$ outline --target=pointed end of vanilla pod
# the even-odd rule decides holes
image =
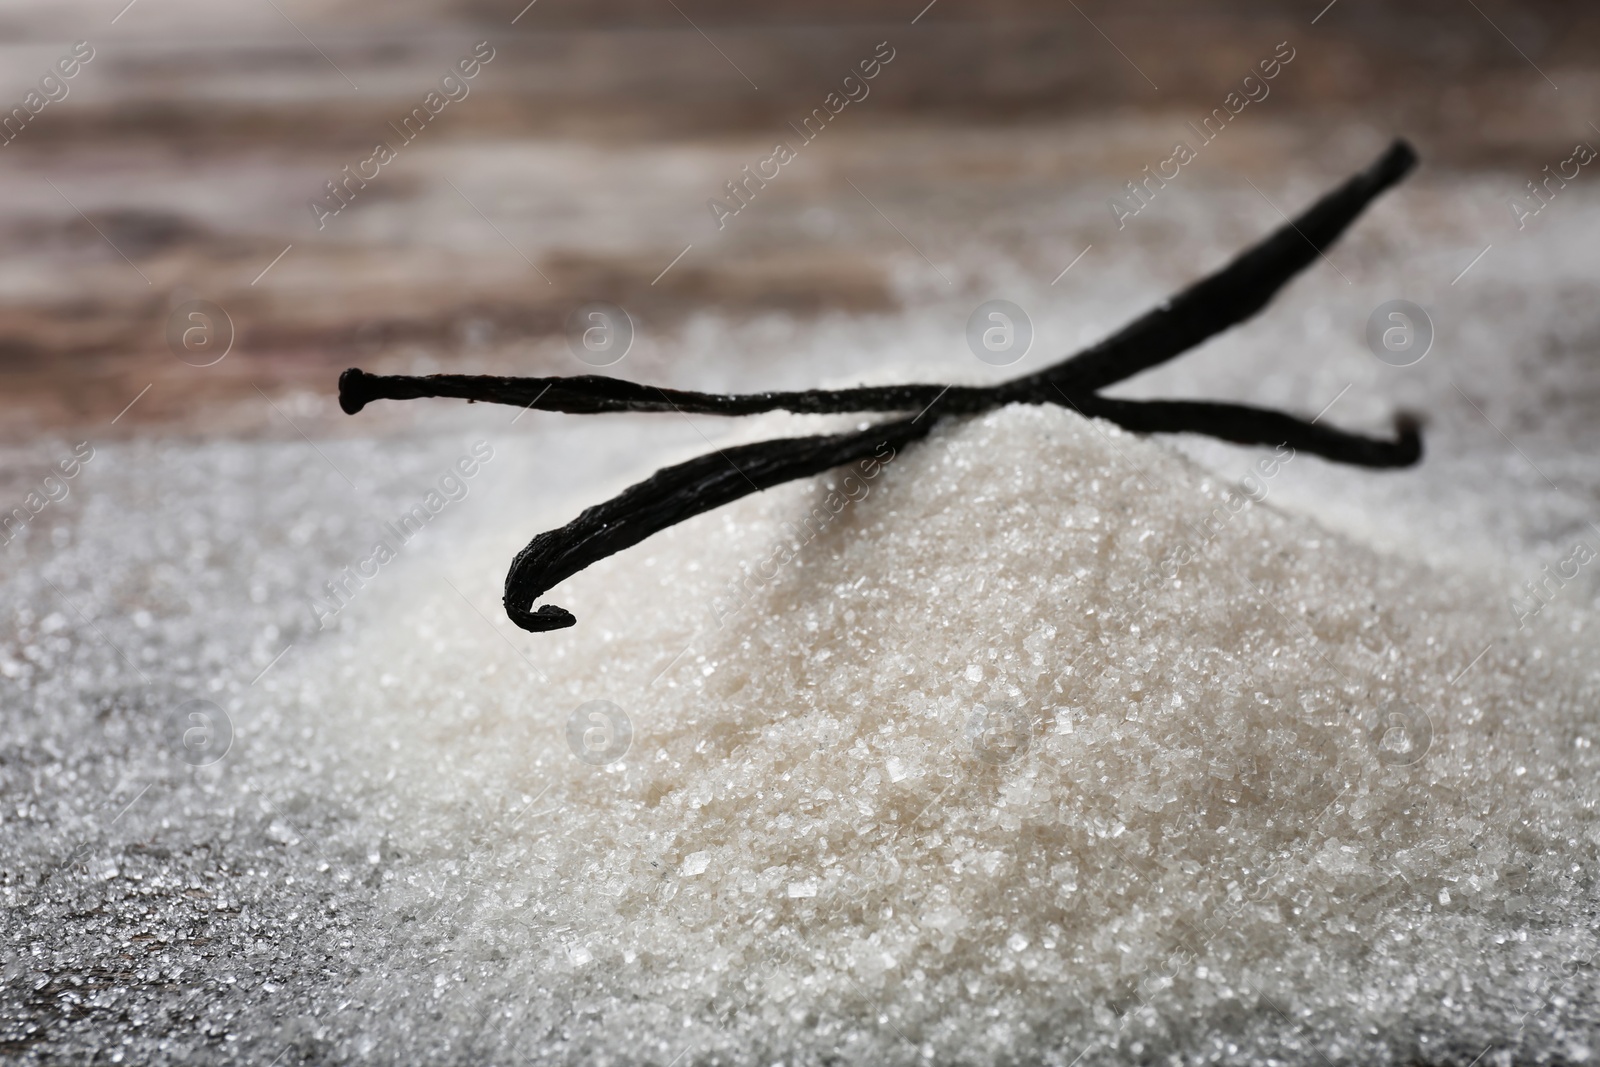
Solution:
[[[1403,138],[1396,138],[1379,161],[1377,168],[1380,177],[1385,185],[1393,184],[1406,176],[1419,162],[1419,157],[1413,146]]]

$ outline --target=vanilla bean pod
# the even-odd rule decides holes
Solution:
[[[1285,413],[1239,404],[1203,401],[1125,400],[1093,395],[1075,406],[1086,416],[1103,418],[1136,433],[1196,433],[1239,444],[1288,445],[1294,449],[1344,464],[1373,468],[1398,468],[1414,465],[1423,456],[1418,418],[1403,412],[1395,417],[1396,438],[1392,440],[1371,438],[1302,420]]]
[[[1416,163],[1415,153],[1404,141],[1396,141],[1377,161],[1225,266],[1102,341],[1043,370],[989,387],[918,384],[746,394],[719,394],[662,388],[596,375],[521,378],[471,375],[379,376],[351,368],[340,377],[340,405],[347,414],[358,413],[370,400],[447,397],[580,414],[612,412],[673,412],[735,416],[778,410],[810,414],[853,412],[920,411],[935,403],[941,413],[969,414],[1007,403],[1062,403],[1062,391],[1074,400],[1166,361],[1259,312],[1288,281],[1320,256],[1376,197],[1402,179]]]
[[[1034,375],[1017,379],[1007,385],[1019,392],[1030,392],[1036,380],[1051,380],[1071,394],[1102,389],[1166,361],[1259,312],[1288,281],[1306,267],[1316,262],[1373,200],[1403,179],[1417,164],[1416,152],[1403,140],[1396,140],[1377,160],[1217,272],[1205,278],[1098,344]]]
[[[514,559],[506,580],[504,602],[508,617],[522,629],[537,632],[575,625],[573,614],[551,604],[530,611],[530,605],[548,589],[595,562],[634,545],[660,530],[755,492],[867,458],[891,459],[902,446],[929,433],[934,419],[914,418],[874,426],[854,433],[781,439],[727,448],[658,471],[609,500],[589,508],[564,527],[537,535]]]
[[[546,591],[573,574],[678,522],[767,488],[900,447],[927,434],[940,415],[975,414],[1008,403],[1061,404],[1140,433],[1197,433],[1243,444],[1285,444],[1335,461],[1370,467],[1400,467],[1416,463],[1423,453],[1417,422],[1405,414],[1397,418],[1395,440],[1374,439],[1307,422],[1285,413],[1223,402],[1126,400],[1104,397],[1098,391],[1166,361],[1259,312],[1287,282],[1319,257],[1378,195],[1402,179],[1417,162],[1411,147],[1397,140],[1378,160],[1228,264],[1101,342],[1035,373],[990,386],[919,384],[745,394],[720,394],[660,388],[597,375],[533,378],[461,375],[377,376],[352,367],[339,378],[341,408],[352,415],[372,400],[450,397],[570,413],[675,412],[736,416],[779,410],[808,414],[917,411],[917,416],[842,434],[782,439],[730,448],[658,471],[610,500],[587,509],[566,526],[539,534],[517,555],[506,578],[504,604],[517,626],[535,632],[572,626],[576,619],[555,605],[530,607]]]

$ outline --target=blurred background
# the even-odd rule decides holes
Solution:
[[[338,370],[577,370],[559,337],[574,305],[599,298],[627,307],[647,339],[617,373],[702,386],[816,377],[815,359],[785,371],[785,338],[811,320],[949,307],[953,323],[1005,285],[1063,304],[1091,292],[1113,264],[1131,264],[1156,295],[1215,263],[1172,254],[1196,217],[1222,246],[1244,244],[1399,134],[1414,140],[1429,166],[1415,186],[1439,188],[1464,175],[1487,178],[1443,223],[1514,233],[1503,200],[1593,132],[1600,11],[1572,2],[1317,0],[1003,0],[817,0],[740,4],[719,0],[404,0],[390,1],[11,0],[0,13],[0,100],[13,107],[81,40],[95,56],[2,150],[0,172],[0,433],[11,440],[81,422],[115,435],[160,426],[252,433],[273,420],[260,395],[293,399],[295,413],[339,427],[327,401]],[[1283,42],[1295,58],[1137,223],[1120,230],[1106,205]],[[748,209],[719,229],[706,202],[761,158],[885,40],[896,58]],[[338,216],[319,220],[308,206],[346,166],[357,167],[480,41],[495,58]],[[236,332],[228,359],[201,370],[174,359],[166,334],[172,310],[195,298],[220,304]],[[693,343],[695,320],[765,323],[760,351]],[[1449,250],[1463,265],[1494,236],[1471,233]],[[872,373],[857,359],[826,368],[847,378]],[[1088,245],[1096,249],[1053,287],[1048,282]],[[1274,197],[1270,206],[1253,199],[1240,174]]]

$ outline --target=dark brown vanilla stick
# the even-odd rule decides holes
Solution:
[[[660,470],[610,500],[587,509],[565,527],[539,534],[515,557],[505,582],[504,606],[510,619],[523,629],[536,632],[572,626],[576,620],[569,611],[549,604],[532,611],[533,602],[556,584],[592,564],[636,544],[660,530],[760,490],[867,458],[888,461],[908,442],[927,435],[935,420],[915,417],[847,434],[783,439],[729,448]]]
[[[1052,381],[1074,396],[1122,381],[1172,358],[1259,312],[1294,275],[1317,261],[1372,201],[1405,177],[1415,167],[1417,156],[1407,143],[1398,139],[1370,166],[1318,200],[1313,206],[1224,267],[1094,346],[1036,374],[1014,380],[1002,387],[1011,401],[1033,392],[1040,380]]]
[[[720,394],[660,388],[598,375],[516,378],[467,375],[377,376],[352,368],[340,378],[340,404],[351,415],[373,400],[448,397],[580,414],[611,412],[680,412],[733,416],[780,410],[802,413],[921,411],[935,404],[937,413],[969,414],[1006,403],[1062,403],[1062,391],[1074,400],[1166,361],[1259,312],[1288,281],[1320,256],[1376,197],[1402,179],[1416,163],[1415,153],[1404,141],[1397,141],[1374,163],[1239,257],[1105,340],[1041,371],[987,388],[925,384],[745,394]]]
[[[1239,444],[1281,444],[1340,463],[1373,468],[1398,468],[1414,465],[1423,455],[1418,419],[1404,412],[1396,417],[1396,437],[1393,441],[1370,438],[1300,420],[1284,413],[1237,404],[1197,401],[1136,401],[1107,398],[1095,395],[1082,402],[1080,413],[1106,419],[1136,433],[1196,433]]]
[[[598,375],[522,378],[469,375],[377,376],[352,367],[339,377],[340,405],[349,415],[359,412],[370,400],[448,397],[577,414],[624,412],[671,412],[739,416],[780,410],[806,414],[919,411],[938,399],[941,410],[951,413],[970,413],[996,406],[993,388],[913,384],[841,389],[735,394],[717,394],[657,387]]]
[[[509,617],[524,630],[543,631],[575,624],[572,614],[551,604],[533,610],[533,602],[565,578],[678,522],[782,482],[813,475],[925,436],[940,415],[977,413],[1008,403],[1058,403],[1138,432],[1194,432],[1244,444],[1283,444],[1339,462],[1372,467],[1400,467],[1416,463],[1423,451],[1416,421],[1408,416],[1397,418],[1397,437],[1389,442],[1348,433],[1268,410],[1224,402],[1119,400],[1100,395],[1100,389],[1164,362],[1258,312],[1291,279],[1336,240],[1368,204],[1412,169],[1417,158],[1404,142],[1396,142],[1381,158],[1234,261],[1100,343],[1037,373],[989,387],[921,384],[731,395],[664,389],[601,376],[514,378],[458,375],[374,376],[352,367],[340,378],[340,404],[351,415],[372,400],[445,396],[581,414],[632,411],[743,415],[779,410],[813,414],[917,410],[918,416],[846,434],[785,439],[732,448],[664,469],[562,527],[539,535],[516,557],[506,579],[505,606]]]

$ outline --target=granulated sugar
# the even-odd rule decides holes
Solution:
[[[1500,603],[1469,583],[1383,558],[1241,496],[1162,446],[1057,409],[1012,408],[940,430],[850,489],[856,497],[783,567],[762,564],[827,496],[823,483],[787,486],[693,520],[578,576],[551,596],[579,617],[575,630],[523,636],[498,615],[495,586],[524,529],[480,509],[475,541],[458,525],[443,555],[365,590],[334,635],[271,674],[236,755],[187,789],[191,808],[233,806],[227,838],[252,837],[264,879],[310,881],[260,910],[236,884],[231,897],[235,950],[175,977],[121,979],[116,1004],[192,1003],[196,1027],[232,1006],[256,1056],[382,1062],[778,1063],[1439,1062],[1582,1061],[1593,1035],[1594,707],[1594,661],[1575,613],[1519,635]],[[632,744],[620,761],[597,767],[568,748],[568,716],[591,700],[611,700],[631,721]],[[201,920],[152,903],[141,922],[164,945]],[[726,588],[750,569],[740,608]]]

